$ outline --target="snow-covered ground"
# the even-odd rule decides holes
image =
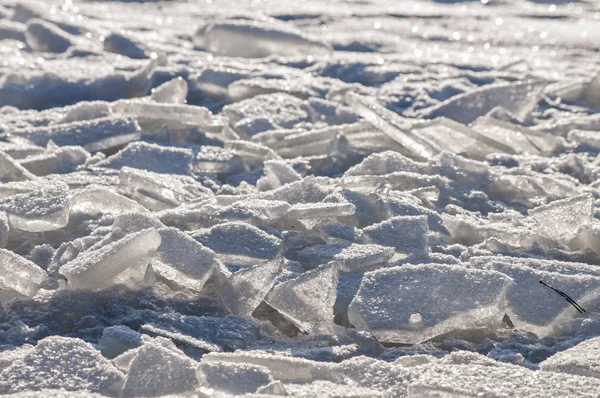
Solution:
[[[600,1],[563,2],[512,0],[451,1],[361,0],[331,1],[188,0],[158,1],[0,0],[0,393],[24,397],[153,396],[228,397],[234,395],[320,397],[591,397],[600,394],[600,101]]]

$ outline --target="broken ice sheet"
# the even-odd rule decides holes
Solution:
[[[234,314],[243,314],[250,315],[259,305],[273,286],[282,270],[284,261],[283,257],[278,257],[272,260],[268,260],[264,262],[248,268],[240,270],[232,274],[222,286],[219,292],[222,301],[226,308]]]
[[[79,121],[42,127],[34,127],[12,131],[10,139],[13,142],[22,142],[31,143],[41,146],[46,146],[51,139],[57,146],[78,145],[90,152],[94,152],[104,150],[115,147],[140,139],[140,129],[135,119],[130,117],[114,116],[107,117],[89,120]]]
[[[364,243],[373,243],[385,246],[393,247],[398,251],[404,253],[411,254],[417,257],[428,253],[428,225],[426,216],[397,216],[377,224],[372,225],[363,229],[363,239]]]
[[[528,214],[535,219],[540,226],[543,232],[550,237],[562,242],[567,243],[574,238],[580,226],[583,226],[591,221],[594,203],[594,198],[590,195],[578,195],[562,200],[558,200],[535,208],[528,211]]]
[[[436,144],[440,148],[449,152],[465,156],[473,159],[482,160],[489,154],[502,151],[503,147],[497,148],[496,142],[478,133],[471,128],[442,116],[431,121],[414,126],[413,130],[421,136]]]
[[[240,222],[230,222],[217,225],[208,230],[202,230],[195,232],[192,236],[194,239],[218,253],[220,253],[233,260],[237,259],[243,262],[258,259],[268,259],[276,257],[279,252],[281,245],[281,239],[267,233],[256,227],[246,223]]]
[[[350,168],[346,171],[345,176],[380,175],[384,175],[396,172],[413,172],[418,173],[422,171],[424,164],[415,161],[397,152],[391,151],[384,151],[384,152],[372,154],[366,158],[359,164]]]
[[[122,392],[125,397],[142,396],[160,396],[181,393],[193,390],[198,384],[194,363],[188,357],[173,350],[162,347],[157,344],[146,344],[139,348],[131,362],[123,388]]]
[[[303,203],[314,203],[323,201],[329,192],[329,189],[325,185],[321,179],[311,175],[306,177],[299,181],[295,181],[284,185],[278,188],[258,194],[258,198],[266,200],[281,200],[293,205]]]
[[[541,94],[547,83],[545,82],[529,82],[522,82],[484,86],[481,88],[455,96],[435,106],[423,110],[420,116],[429,119],[442,116],[449,118],[466,125],[472,122],[479,117],[483,116],[497,106],[501,106],[524,120],[536,106]]]
[[[16,181],[25,181],[35,179],[35,175],[19,164],[19,162],[14,159],[4,152],[0,151],[0,183],[6,183]]]
[[[232,221],[245,221],[252,224],[257,223],[265,223],[272,224],[285,217],[291,206],[286,202],[274,200],[248,199],[246,200],[241,200],[231,205],[221,209],[215,212],[214,217],[225,220]]]
[[[226,56],[250,58],[259,58],[271,55],[323,55],[331,52],[331,47],[323,42],[310,39],[297,30],[293,29],[287,24],[274,21],[263,21],[226,20],[212,23],[198,30],[194,37],[194,43],[212,53]]]
[[[510,278],[498,272],[467,269],[457,266],[430,264],[407,265],[365,273],[358,293],[348,308],[348,318],[351,324],[362,330],[369,330],[382,342],[416,344],[453,330],[474,328],[489,325],[499,325],[504,313],[504,294],[512,282]]]
[[[59,272],[66,277],[72,287],[76,289],[96,289],[104,287],[113,278],[130,267],[136,265],[139,261],[155,252],[161,244],[161,237],[158,231],[154,229],[148,229],[128,235],[121,239],[95,250],[89,250],[80,254],[75,258],[61,267]]]
[[[590,377],[600,378],[600,365],[598,362],[598,357],[600,354],[600,337],[595,337],[581,342],[573,347],[557,353],[540,363],[540,367],[542,371],[558,372]]]
[[[195,156],[193,162],[193,171],[196,173],[227,173],[231,174],[243,171],[244,167],[242,158],[236,154],[236,152],[228,149],[215,146],[203,145]]]
[[[269,160],[264,163],[264,174],[257,182],[256,186],[259,191],[266,191],[274,189],[289,183],[301,180],[302,178],[299,173],[295,171],[292,167],[283,161],[273,160]]]
[[[370,244],[353,244],[349,243],[343,243],[324,245],[314,245],[299,251],[298,256],[299,261],[308,267],[315,267],[319,265],[334,261],[339,265],[339,270],[346,272],[363,272],[369,270],[374,265],[383,263],[392,258],[395,252],[394,248]]]
[[[303,101],[297,98],[287,94],[271,94],[267,95],[259,95],[252,98],[231,104],[224,107],[220,114],[230,121],[232,128],[236,131],[251,137],[264,131],[282,128],[290,128],[301,122],[307,121],[310,119],[308,105]]]
[[[97,167],[103,167],[121,169],[124,167],[129,167],[159,173],[189,175],[191,171],[193,156],[192,151],[189,149],[170,146],[162,146],[155,144],[149,144],[141,141],[132,143],[114,155],[96,164]]]
[[[8,241],[8,237],[10,229],[10,228],[7,215],[3,212],[0,212],[0,248],[4,248],[6,245]]]
[[[416,131],[412,131],[414,121],[403,117],[377,103],[374,99],[360,96],[349,92],[345,97],[345,101],[352,106],[353,110],[401,145],[404,149],[403,155],[409,156],[419,160],[423,160],[431,157],[440,152],[442,150],[436,145],[419,135]]]
[[[112,326],[103,329],[101,338],[98,344],[103,356],[110,359],[114,358],[120,355],[125,351],[139,347],[142,343],[141,334],[124,325],[118,325]]]
[[[151,210],[156,211],[173,208],[190,201],[201,198],[206,198],[214,196],[211,190],[203,186],[190,177],[170,174],[164,174],[127,167],[122,167],[119,173],[119,187],[122,192],[145,207]]]
[[[301,220],[328,219],[345,216],[349,216],[355,214],[355,206],[348,202],[337,203],[333,202],[321,202],[319,203],[301,203],[295,204],[287,211],[287,218],[291,220]]]
[[[482,262],[478,268],[500,272],[512,278],[514,283],[509,286],[506,292],[506,312],[516,328],[534,333],[541,338],[559,333],[561,328],[574,318],[580,315],[578,311],[565,298],[541,284],[541,281],[565,293],[584,309],[596,307],[600,302],[600,277],[583,274],[575,274],[571,271],[557,268],[534,268],[514,262],[505,261],[500,262],[496,261]]]
[[[517,127],[506,122],[500,121],[491,117],[487,116],[478,118],[471,126],[472,129],[495,143],[495,146],[507,153],[513,153],[534,155],[538,155],[542,152],[532,141],[532,139],[522,132]]]
[[[600,382],[593,378],[531,370],[521,366],[499,363],[495,366],[490,364],[463,362],[434,364],[429,366],[421,366],[414,368],[414,377],[411,381],[408,390],[408,397],[474,397],[481,396],[497,398],[511,396],[529,397],[594,396],[600,387]]]
[[[45,389],[61,389],[69,391],[80,391],[96,392],[108,395],[118,395],[123,382],[124,376],[110,361],[103,357],[91,344],[79,339],[56,336],[51,336],[41,340],[34,349],[28,352],[21,358],[17,359],[0,374],[0,393],[13,393],[21,391],[37,391]]]
[[[2,289],[11,289],[25,296],[34,296],[42,282],[46,279],[46,274],[39,266],[28,260],[6,249],[0,249],[0,285],[2,285]]]
[[[198,371],[198,377],[201,384],[218,390],[237,395],[242,394],[255,393],[259,388],[267,385],[274,381],[268,368],[258,365],[211,361],[207,363],[201,362]]]
[[[80,213],[93,215],[107,213],[117,214],[131,211],[142,212],[147,211],[145,207],[130,199],[103,187],[95,187],[91,187],[77,191],[71,197],[71,213]]]
[[[236,349],[249,347],[254,345],[259,337],[259,330],[257,325],[245,316],[203,317],[182,315],[178,313],[172,312],[161,315],[154,323],[150,324],[153,328],[147,329],[144,324],[141,328],[155,334],[163,335],[182,342],[186,342],[204,351],[232,351]]]
[[[80,147],[76,146],[65,146],[50,150],[45,153],[29,157],[20,161],[20,164],[32,173],[38,176],[44,176],[50,174],[58,174],[69,173],[75,171],[79,165],[83,164],[89,159],[90,155],[87,151]]]
[[[163,228],[159,230],[161,239],[161,243],[153,257],[152,266],[153,271],[170,281],[196,291],[201,291],[204,285],[212,273],[215,260],[215,253],[211,250],[205,247],[188,235],[175,228]]]
[[[52,184],[46,183],[36,184],[25,189],[24,185],[17,186],[13,185],[17,191],[27,190],[23,193],[18,193],[0,200],[0,211],[6,211],[11,227],[23,231],[36,232],[51,231],[65,227],[68,224],[70,204],[69,194],[67,184],[56,182]],[[8,184],[3,187],[9,192],[11,189],[11,185]]]
[[[156,102],[171,104],[181,104],[185,103],[188,92],[188,83],[181,77],[177,77],[177,78],[170,80],[151,90],[151,99]]]
[[[331,264],[308,271],[296,278],[282,283],[274,287],[265,300],[269,305],[294,324],[302,331],[306,333],[332,333],[334,327],[333,320],[334,316],[333,309],[336,298],[336,291],[338,280],[338,272],[337,265]]]

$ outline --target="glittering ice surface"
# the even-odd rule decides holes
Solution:
[[[285,396],[310,397],[561,397],[598,396],[600,315],[600,3],[596,0],[577,1],[507,0],[232,1],[166,0],[0,0],[0,371],[0,394],[22,397],[180,397]]]

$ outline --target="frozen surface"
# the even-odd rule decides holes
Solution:
[[[20,396],[193,396],[402,397],[453,396],[525,397],[598,396],[597,340],[600,335],[600,51],[600,3],[596,0],[577,1],[507,0],[232,1],[160,0],[0,0],[0,392]]]

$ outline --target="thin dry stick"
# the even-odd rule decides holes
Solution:
[[[578,312],[582,313],[582,314],[586,312],[585,309],[584,309],[565,293],[551,286],[540,280],[539,282],[544,286],[550,289],[566,299],[566,300],[578,310]]]

